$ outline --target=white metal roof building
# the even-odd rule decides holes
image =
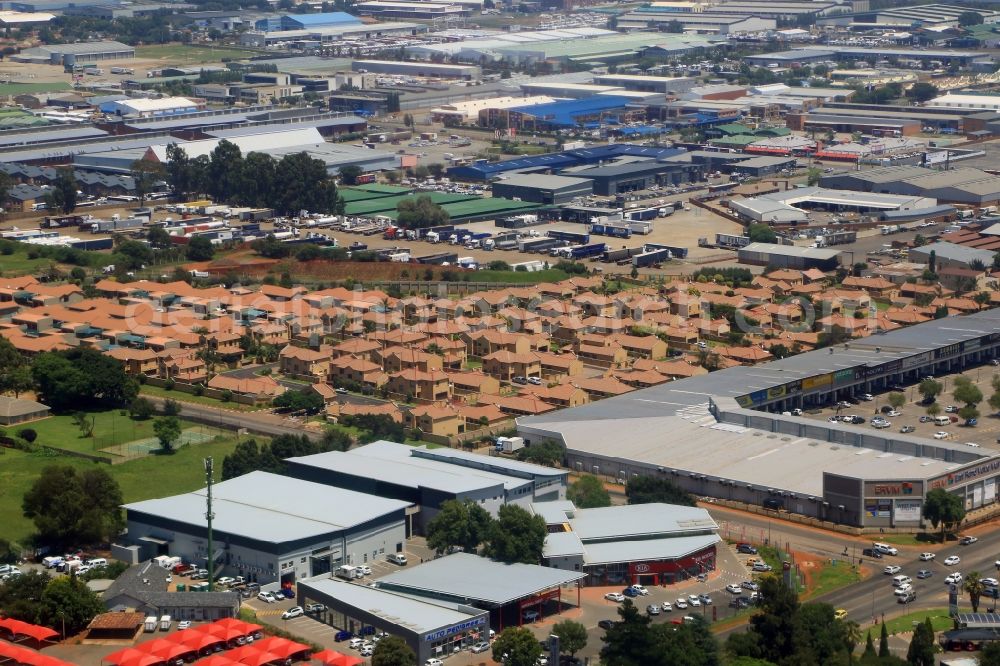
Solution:
[[[758,506],[764,504],[829,521],[869,528],[920,527],[923,498],[930,489],[942,488],[961,497],[969,510],[997,503],[1000,456],[996,452],[923,437],[790,415],[790,410],[831,404],[862,392],[880,393],[895,385],[915,385],[923,376],[971,369],[1000,356],[1000,310],[986,310],[969,315],[936,320],[751,367],[737,367],[634,392],[583,406],[517,420],[519,433],[529,442],[553,440],[565,444],[569,467],[624,482],[638,474],[668,477],[696,496],[719,497]]]
[[[423,664],[430,658],[451,654],[455,648],[464,648],[488,636],[490,625],[489,611],[462,604],[451,604],[327,578],[321,578],[299,582],[297,589],[297,604],[304,607],[311,603],[321,603],[327,608],[312,617],[324,623],[359,636],[363,627],[372,627],[403,639],[417,655],[417,663]]]
[[[548,529],[543,555],[548,565],[557,568],[587,572],[587,584],[605,585],[613,583],[668,584],[714,569],[715,565],[718,526],[705,509],[665,504],[641,504],[577,510],[571,502],[546,502],[532,505],[531,510],[545,519]]]
[[[199,104],[185,97],[165,97],[163,98],[131,98],[109,102],[101,106],[101,112],[125,116],[155,117],[189,113],[199,110]]]
[[[428,449],[384,441],[379,441],[344,452],[331,452],[292,458],[286,461],[289,474],[303,480],[340,487],[404,501],[416,508],[408,515],[413,531],[422,532],[428,521],[436,515],[442,503],[448,500],[469,500],[479,504],[494,516],[503,504],[514,503],[527,507],[531,502],[564,498],[568,473],[561,470],[501,458],[467,454],[453,449]]]
[[[216,560],[227,571],[262,583],[278,581],[287,582],[324,573],[343,563],[362,564],[401,549],[405,539],[404,514],[409,503],[258,471],[213,485],[213,526]],[[204,566],[207,560],[206,489],[180,495],[125,504],[129,541],[139,545],[158,544],[162,549],[152,555],[170,554]]]
[[[408,567],[380,578],[376,584],[377,588],[439,603],[455,604],[490,611],[490,625],[498,632],[505,626],[518,625],[531,618],[530,611],[542,616],[560,612],[564,603],[575,601],[579,606],[579,582],[585,577],[586,573],[530,564],[507,564],[471,554],[459,552],[429,561],[415,567]],[[565,588],[576,588],[576,594],[570,595],[570,590]]]
[[[46,60],[52,64],[56,64],[73,66],[77,64],[94,63],[116,60],[132,59],[136,56],[134,47],[115,41],[94,41],[68,44],[52,44],[26,49],[11,58],[18,61]]]
[[[808,220],[809,214],[808,209],[820,209],[826,211],[855,211],[859,212],[916,210],[935,206],[938,202],[932,198],[871,193],[813,187],[805,187],[748,198],[732,198],[728,204],[742,219],[760,222],[786,223]]]

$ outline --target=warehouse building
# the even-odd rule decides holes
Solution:
[[[617,194],[647,189],[652,186],[675,187],[688,182],[703,180],[705,172],[705,165],[679,160],[636,159],[624,160],[603,165],[579,167],[563,171],[564,174],[589,179],[593,182],[593,193],[602,196],[613,196]]]
[[[721,540],[718,534],[718,526],[705,509],[656,503],[585,509],[576,508],[571,501],[532,504],[531,511],[545,520],[548,531],[543,552],[546,564],[551,567],[587,573],[584,585],[637,584],[655,586],[672,584],[714,570],[716,565],[716,547]]]
[[[213,485],[213,511],[214,555],[219,573],[243,576],[252,582],[289,584],[298,579],[324,574],[343,564],[362,564],[385,558],[386,554],[403,551],[405,540],[405,513],[409,503],[270,473],[257,471]],[[125,504],[128,544],[142,546],[144,560],[160,555],[180,556],[185,561],[205,566],[207,561],[206,489],[180,495]]]
[[[582,127],[595,128],[610,122],[617,124],[643,120],[645,116],[644,110],[630,107],[633,98],[620,94],[598,95],[581,99],[560,100],[553,103],[510,108],[505,111],[510,127],[525,131],[542,131],[566,129]]]
[[[632,91],[679,95],[688,92],[701,81],[695,77],[671,77],[619,74],[595,75],[594,80],[596,84],[600,85],[617,87],[627,90]]]
[[[302,30],[349,25],[361,25],[361,20],[354,16],[345,12],[325,12],[325,13],[284,15],[278,16],[271,16],[259,19],[254,24],[254,30],[266,32],[294,30]]]
[[[917,119],[843,113],[821,109],[804,112],[786,114],[786,124],[789,129],[796,131],[811,132],[828,130],[838,133],[853,133],[857,132],[879,136],[914,136],[922,131],[921,121]]]
[[[1000,202],[1000,177],[972,168],[957,168],[946,171],[939,171],[917,166],[894,166],[861,171],[853,171],[823,176],[819,182],[822,187],[934,198],[941,202],[967,204],[977,206],[983,206]]]
[[[872,531],[886,528],[923,529],[922,508],[927,491],[939,488],[960,497],[967,511],[996,504],[1000,457],[997,452],[917,436],[790,415],[792,410],[827,405],[867,391],[876,395],[898,384],[913,385],[925,376],[957,372],[980,366],[1000,356],[1000,310],[986,310],[969,315],[936,320],[755,366],[731,368],[544,415],[518,418],[518,432],[528,442],[555,441],[566,445],[568,467],[623,483],[639,474],[669,478],[692,494],[719,498],[796,513]]]
[[[428,449],[384,441],[379,441],[344,452],[334,452],[291,458],[286,461],[288,474],[305,481],[333,486],[405,502],[407,506],[407,533],[425,533],[426,524],[437,514],[443,502],[450,500],[473,501],[495,516],[502,505],[512,503],[527,507],[531,502],[565,498],[568,472],[498,457],[485,457],[451,449]]]
[[[431,658],[451,655],[453,651],[465,649],[475,643],[488,638],[490,627],[489,612],[464,604],[450,603],[398,593],[328,578],[299,582],[297,586],[297,604],[304,607],[314,603],[324,604],[325,609],[311,617],[338,630],[345,630],[361,636],[362,628],[370,627],[403,639],[416,655],[417,663],[424,664]]]
[[[618,19],[617,28],[624,30],[646,29],[659,30],[675,23],[679,23],[684,33],[707,34],[723,36],[746,32],[758,32],[777,29],[777,22],[772,18],[765,18],[754,13],[738,14],[730,14],[716,13],[710,10],[702,12],[666,12],[643,8],[621,15]]]
[[[395,0],[369,0],[356,3],[353,8],[361,15],[382,18],[392,18],[414,20],[445,20],[455,18],[468,17],[471,13],[471,9],[462,5],[445,2],[406,2]]]
[[[937,201],[931,198],[879,194],[814,187],[806,187],[767,194],[751,198],[732,198],[728,205],[743,221],[779,224],[790,224],[808,221],[810,210],[836,212],[879,213],[887,211],[913,211],[929,209],[937,205]]]
[[[825,272],[835,270],[840,264],[840,251],[834,249],[814,248],[766,243],[753,243],[738,249],[738,262],[742,264],[801,270],[815,268]]]
[[[506,564],[468,553],[459,552],[424,563],[416,567],[408,567],[380,578],[376,584],[378,589],[451,604],[458,604],[488,611],[490,616],[490,626],[498,633],[507,626],[515,626],[561,612],[564,604],[573,603],[580,607],[580,588],[576,584],[585,577],[585,573],[529,564]],[[575,594],[568,592],[563,598],[563,587],[576,587]]]
[[[373,60],[353,60],[352,65],[353,71],[378,73],[418,77],[469,80],[479,79],[481,75],[480,67],[473,65],[453,65],[424,62],[416,62]]]
[[[109,61],[135,59],[135,48],[116,41],[97,41],[68,44],[54,44],[25,49],[16,55],[10,56],[12,60],[19,62],[41,62],[58,65],[69,66],[99,63]]]
[[[593,193],[593,180],[563,176],[543,175],[510,174],[492,183],[492,193],[494,197],[500,197],[550,205],[559,205],[571,202],[574,198],[588,196]]]
[[[935,256],[936,269],[949,268],[970,269],[974,267],[991,267],[996,252],[991,250],[979,249],[949,242],[936,242],[911,249],[909,256],[909,261],[922,264],[929,264],[932,251]]]
[[[205,107],[185,97],[164,97],[159,99],[147,98],[130,98],[108,102],[100,106],[101,112],[120,116],[136,116],[146,118],[185,114],[193,113]]]

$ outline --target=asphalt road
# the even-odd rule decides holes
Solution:
[[[193,403],[183,402],[181,416],[188,420],[224,428],[243,429],[252,432],[268,435],[282,435],[286,434],[297,435],[305,434],[311,438],[319,437],[318,433],[306,429],[288,419],[269,413],[237,412]],[[153,404],[160,405],[165,401],[161,398],[150,396],[146,396]]]

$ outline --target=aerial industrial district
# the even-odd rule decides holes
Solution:
[[[908,4],[900,0],[644,0],[613,3],[486,0],[4,0],[0,15],[0,666],[562,666],[697,666],[1000,665],[1000,138],[1000,8],[988,3]]]

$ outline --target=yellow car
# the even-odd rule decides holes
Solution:
[[[843,620],[847,617],[848,613],[845,609],[836,609],[835,612],[835,619],[839,620]]]

